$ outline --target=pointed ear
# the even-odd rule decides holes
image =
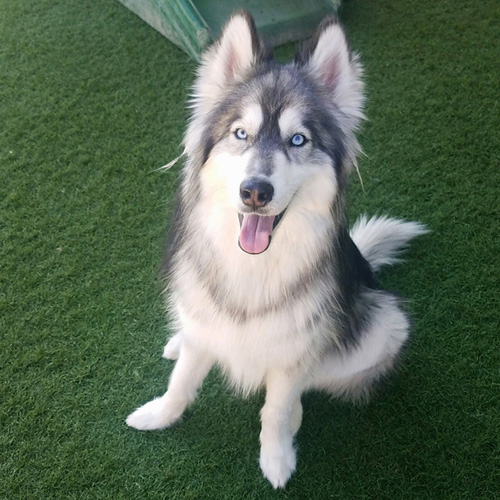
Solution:
[[[214,104],[228,85],[243,78],[248,71],[260,60],[264,58],[264,47],[259,37],[252,17],[247,11],[241,10],[234,13],[226,23],[219,38],[208,50],[203,56],[201,65],[198,71],[198,78],[195,88],[194,100],[196,105],[209,108]]]
[[[295,63],[305,68],[320,86],[324,88],[331,97],[343,116],[340,125],[351,132],[355,130],[364,117],[363,110],[364,101],[362,75],[362,68],[356,55],[350,53],[345,33],[335,17],[328,17],[321,23],[313,37],[296,56]]]

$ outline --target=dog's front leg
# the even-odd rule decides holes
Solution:
[[[126,423],[130,426],[140,430],[150,430],[166,428],[178,420],[186,408],[195,398],[198,390],[213,364],[212,359],[205,353],[183,341],[180,351],[179,358],[172,373],[169,383],[168,391],[162,396],[151,401],[140,407],[127,417]]]
[[[260,459],[260,466],[265,477],[270,481],[274,488],[283,487],[295,470],[296,462],[296,452],[293,445],[293,439],[300,426],[302,411],[300,397],[303,389],[302,378],[284,371],[271,371],[266,378],[266,399],[265,404],[261,411],[261,419],[262,425],[260,437],[261,446]]]

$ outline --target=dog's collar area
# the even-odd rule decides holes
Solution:
[[[243,252],[253,255],[257,255],[262,253],[267,250],[271,242],[272,236],[276,228],[282,219],[286,211],[286,209],[276,216],[266,216],[253,213],[249,214],[244,214],[238,213],[238,217],[240,226],[240,235],[238,239],[238,245]]]

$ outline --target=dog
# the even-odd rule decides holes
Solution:
[[[125,422],[138,430],[165,429],[177,421],[194,398],[213,365],[218,365],[231,384],[244,395],[265,387],[265,403],[261,411],[260,468],[274,488],[284,487],[297,466],[294,438],[302,422],[301,394],[316,389],[355,399],[364,398],[379,379],[391,369],[408,337],[409,321],[396,295],[379,289],[374,273],[382,266],[394,263],[410,239],[427,231],[422,224],[384,217],[362,218],[350,230],[346,214],[347,175],[355,168],[360,147],[355,135],[364,117],[362,68],[357,55],[351,53],[344,31],[335,17],[326,18],[290,64],[279,64],[259,36],[250,13],[240,10],[228,20],[218,40],[203,55],[192,93],[191,117],[184,139],[186,159],[165,257],[166,297],[173,332],[163,356],[176,361],[166,393],[135,410]]]

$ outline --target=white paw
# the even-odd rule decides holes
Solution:
[[[179,358],[182,340],[180,334],[176,334],[168,342],[164,348],[162,357],[166,359],[172,360],[176,360]]]
[[[155,399],[145,404],[137,409],[127,417],[126,422],[129,426],[139,430],[149,430],[162,429],[171,425],[180,418],[186,405],[179,402],[174,402],[163,396],[163,397]]]
[[[260,460],[260,466],[263,473],[275,489],[284,487],[295,470],[296,464],[296,453],[292,446],[280,449],[276,449],[271,452],[261,449]]]

